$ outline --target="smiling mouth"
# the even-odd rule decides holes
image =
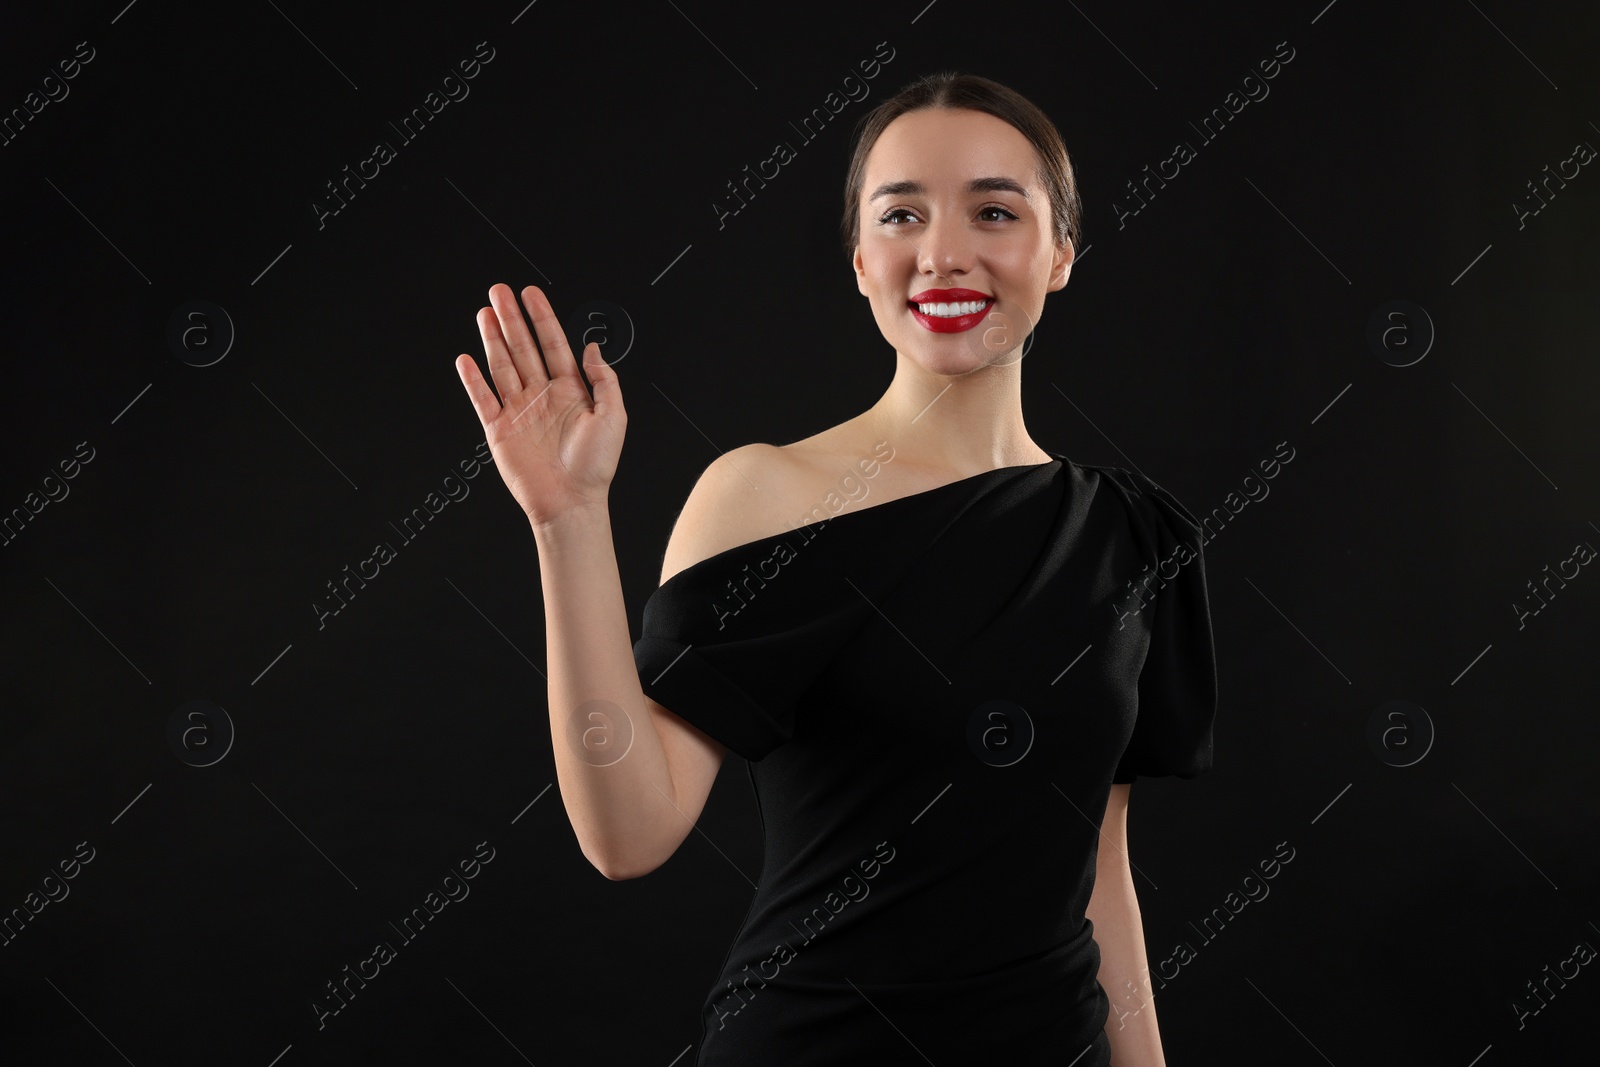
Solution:
[[[996,298],[967,290],[974,295],[971,299],[952,301],[922,302],[908,300],[907,305],[913,317],[923,329],[936,334],[950,334],[963,333],[978,327],[989,317],[990,309],[995,306]]]
[[[994,297],[990,297],[979,300],[920,303],[908,300],[907,304],[910,309],[931,318],[946,319],[953,319],[975,314],[985,311],[994,304]]]

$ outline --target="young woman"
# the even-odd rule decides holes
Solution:
[[[710,463],[683,506],[633,646],[611,538],[607,500],[627,424],[618,377],[592,343],[582,353],[592,399],[544,293],[524,289],[538,350],[509,287],[498,283],[477,318],[498,401],[465,353],[455,362],[507,486],[527,513],[535,536],[546,613],[551,727],[562,798],[585,856],[610,879],[641,877],[665,862],[693,828],[727,752],[744,756],[762,817],[765,860],[749,913],[705,1002],[698,1065],[982,1064],[1159,1067],[1163,1062],[1126,839],[1129,784],[1139,775],[1195,776],[1211,767],[1216,682],[1199,525],[1176,499],[1140,472],[1074,462],[1033,442],[1021,411],[1022,346],[1050,293],[1065,287],[1080,236],[1080,207],[1071,164],[1055,126],[1020,94],[982,77],[948,73],[921,78],[862,118],[846,187],[844,238],[858,285],[896,359],[892,383],[869,410],[799,442],[740,446]]]

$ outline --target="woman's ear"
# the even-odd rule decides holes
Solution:
[[[851,256],[851,263],[855,273],[859,292],[865,296],[869,296],[865,283],[864,264],[862,258],[859,242]]]
[[[1063,243],[1055,247],[1051,273],[1047,291],[1057,291],[1065,287],[1073,263],[1077,257],[1072,239],[1068,236]]]

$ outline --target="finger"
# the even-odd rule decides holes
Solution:
[[[475,363],[469,355],[463,353],[455,360],[455,366],[477,414],[485,429],[498,415],[502,406],[478,371]]]
[[[513,363],[494,308],[486,307],[479,309],[476,318],[492,381],[502,397],[516,396],[521,390],[521,378]]]
[[[509,353],[506,368],[509,384],[514,392],[524,389],[541,390],[547,378],[541,358],[523,316],[522,309],[509,286],[498,282],[489,289],[489,295],[497,327],[503,344]],[[497,384],[501,384],[501,368],[491,361],[491,370]]]
[[[538,287],[530,285],[523,290],[522,295],[537,333],[538,341],[551,377],[571,376],[575,378],[578,374],[577,365],[566,339],[564,331],[546,296]]]
[[[605,361],[597,343],[592,342],[584,347],[584,369],[593,388],[594,413],[604,419],[619,417],[625,421],[626,413],[617,374]]]

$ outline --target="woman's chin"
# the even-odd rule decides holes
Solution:
[[[1017,350],[1006,352],[990,352],[980,345],[975,343],[970,345],[963,344],[947,347],[935,345],[935,350],[929,351],[926,345],[912,350],[911,359],[928,374],[954,378],[958,378],[995,366],[1003,366],[1016,361]]]

